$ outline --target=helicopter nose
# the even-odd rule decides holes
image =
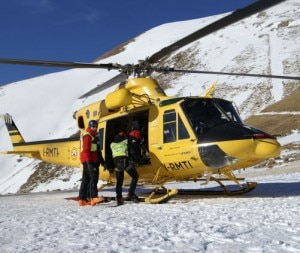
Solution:
[[[255,155],[257,158],[261,159],[265,159],[275,157],[280,155],[281,149],[281,145],[274,139],[262,139],[260,140],[256,140]]]

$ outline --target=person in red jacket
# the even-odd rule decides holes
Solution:
[[[79,192],[79,198],[78,202],[79,206],[83,206],[91,204],[93,206],[103,201],[103,197],[98,197],[98,192],[96,182],[98,181],[99,167],[98,169],[99,163],[99,153],[97,131],[98,123],[94,120],[90,120],[88,126],[88,127],[82,137],[81,143],[81,147],[80,160],[83,166],[83,171],[81,184]],[[90,203],[88,200],[89,197]],[[89,196],[87,196],[89,192]]]

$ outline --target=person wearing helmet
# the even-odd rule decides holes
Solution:
[[[142,133],[139,122],[136,119],[132,124],[132,128],[130,132],[129,131],[128,146],[129,159],[131,163],[139,164],[141,160],[141,149]]]
[[[136,167],[139,164],[146,164],[150,162],[149,154],[147,150],[147,148],[145,144],[146,140],[145,139],[144,129],[136,119],[132,123],[132,127],[130,133],[129,131],[128,143],[129,163],[133,163]]]
[[[98,197],[98,192],[97,185],[99,174],[99,156],[103,157],[102,156],[98,146],[98,140],[97,133],[98,123],[94,120],[90,120],[87,128],[85,132],[82,136],[81,143],[81,147],[80,160],[83,166],[83,170],[82,179],[79,192],[79,198],[78,202],[79,206],[83,206],[91,204],[93,206],[103,201],[103,197]],[[104,165],[104,161],[102,157],[102,162]],[[90,199],[90,201],[87,200]]]
[[[131,200],[137,203],[139,198],[135,195],[135,191],[138,180],[138,174],[135,167],[129,163],[128,156],[128,140],[126,135],[124,132],[120,132],[114,137],[114,141],[110,145],[112,152],[113,159],[116,170],[116,179],[117,177],[116,190],[117,204],[122,206],[124,202],[122,194],[122,189],[124,178],[124,170],[131,176],[131,181],[128,193],[127,200]]]

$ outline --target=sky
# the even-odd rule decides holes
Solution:
[[[194,19],[232,11],[246,6],[256,1],[253,0],[228,0],[224,1],[212,0],[162,0],[147,1],[143,0],[132,0],[126,1],[122,0],[106,1],[91,0],[87,1],[83,0],[11,0],[0,2],[0,58],[8,58],[63,61],[90,62],[111,49],[145,31],[162,24],[172,22]],[[22,80],[51,72],[61,71],[61,69],[12,65],[6,65],[0,64],[0,85]]]

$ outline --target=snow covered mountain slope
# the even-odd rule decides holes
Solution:
[[[175,52],[161,61],[159,65],[172,66],[177,68],[246,73],[300,76],[300,45],[298,41],[300,34],[300,4],[298,0],[290,0],[284,3],[257,14],[195,42]],[[78,99],[81,95],[116,75],[116,72],[96,69],[73,69],[30,79],[0,87],[0,113],[8,113],[12,115],[26,141],[67,137],[77,132],[76,124],[72,117],[74,111],[90,103],[104,98],[106,93],[113,90],[114,86],[86,99]],[[243,119],[259,112],[270,104],[279,101],[299,88],[299,81],[213,75],[186,74],[182,75],[177,74],[159,75],[155,77],[161,82],[168,95],[188,95],[202,92],[212,83],[217,80],[219,84],[216,91],[215,96],[235,101],[240,110]],[[149,56],[177,40],[225,15],[225,14],[200,19],[164,24],[147,31],[118,48],[96,60],[103,63],[117,62],[122,64],[134,63]],[[0,193],[17,192],[20,188],[37,169],[38,162],[18,157],[11,158],[0,154]],[[0,120],[0,151],[12,149],[4,123]],[[72,174],[68,180],[64,179],[69,188],[73,187]],[[74,174],[79,175],[79,171],[75,169]]]

